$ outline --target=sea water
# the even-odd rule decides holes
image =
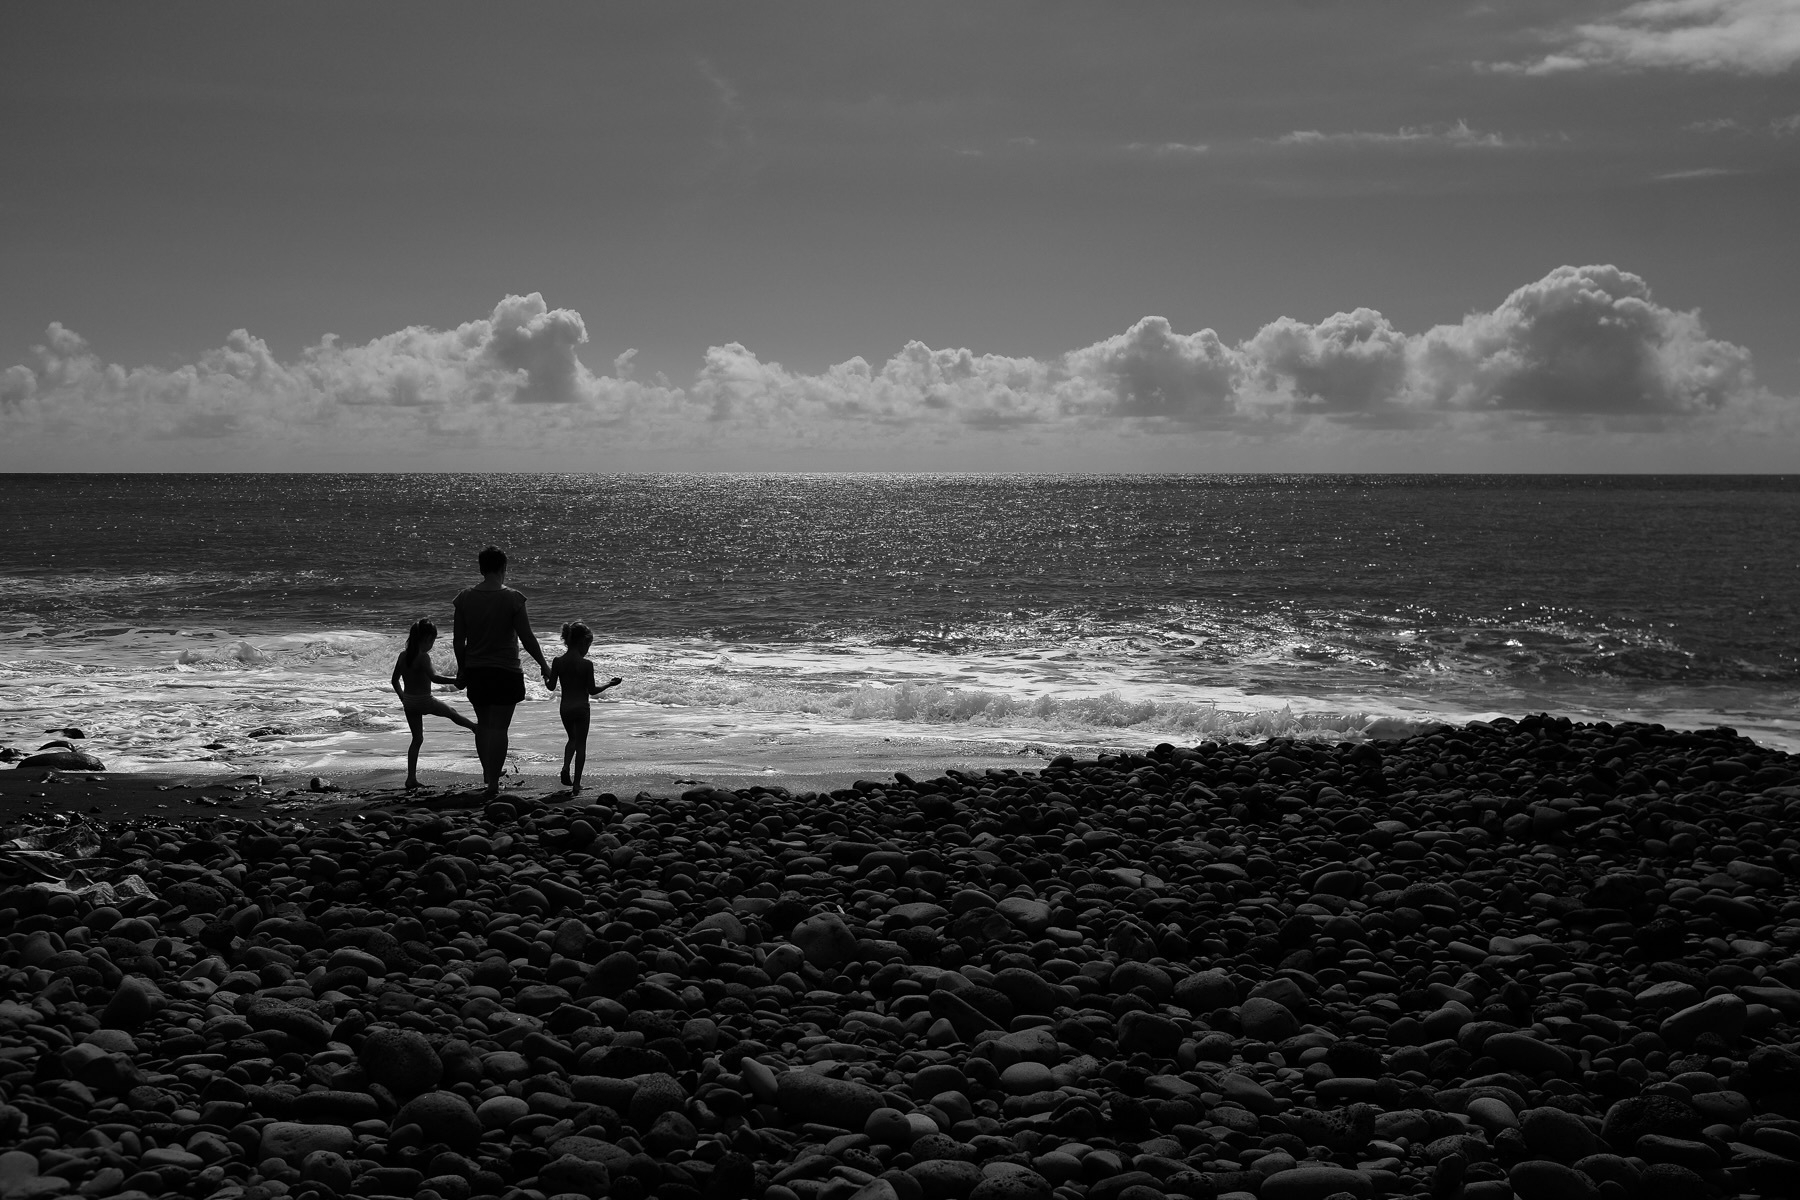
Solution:
[[[703,775],[850,769],[979,753],[1035,761],[1062,752],[1281,735],[1336,740],[1398,735],[1425,724],[1545,711],[1580,718],[1732,726],[1768,745],[1800,750],[1800,477],[848,475],[22,475],[0,476],[0,744],[33,749],[55,728],[78,725],[114,769],[327,773],[401,761],[408,735],[388,680],[408,622],[427,614],[441,626],[436,662],[450,675],[451,598],[476,580],[475,551],[502,545],[547,655],[559,652],[558,626],[579,618],[594,629],[597,672],[626,679],[595,706],[591,770]],[[514,770],[554,774],[563,742],[554,702],[528,666],[529,694],[514,723]],[[468,735],[428,717],[425,767],[476,772]]]

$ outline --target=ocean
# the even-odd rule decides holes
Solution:
[[[594,629],[597,670],[626,682],[596,705],[589,771],[745,775],[1001,755],[1028,766],[1061,752],[1287,736],[1333,740],[1396,736],[1425,724],[1545,711],[1577,718],[1731,726],[1769,746],[1800,751],[1800,477],[848,475],[29,475],[0,476],[0,744],[30,749],[71,724],[115,770],[325,773],[399,764],[408,736],[388,678],[409,621],[426,614],[440,623],[439,667],[450,674],[450,605],[485,543],[503,546],[547,653],[558,653],[560,623],[581,618]],[[534,684],[514,723],[514,770],[554,776],[563,740],[553,698]],[[423,769],[478,774],[467,734],[428,719]]]

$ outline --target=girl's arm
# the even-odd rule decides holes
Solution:
[[[614,677],[608,683],[592,688],[590,695],[597,696],[614,687],[620,684],[623,680],[618,677]],[[593,682],[590,678],[590,684]]]
[[[434,670],[430,677],[432,682],[436,684],[447,685],[456,685],[458,681],[455,677],[449,677],[437,674]]]
[[[543,675],[545,685],[548,690],[555,691],[560,667],[563,660],[560,656],[544,668]]]
[[[403,651],[396,660],[390,682],[392,688],[397,695],[403,695],[404,691],[402,683],[402,677],[403,669],[406,663],[406,656]]]

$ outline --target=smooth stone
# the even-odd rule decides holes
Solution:
[[[584,1135],[570,1135],[556,1140],[548,1146],[550,1153],[557,1156],[571,1156],[582,1160],[601,1163],[616,1171],[627,1169],[631,1156],[625,1149],[614,1143]]]
[[[1176,1003],[1194,1013],[1206,1013],[1238,1004],[1237,987],[1227,972],[1217,969],[1208,969],[1190,974],[1175,984],[1173,998]]]
[[[538,1170],[539,1191],[547,1195],[569,1195],[592,1196],[606,1195],[611,1185],[611,1172],[605,1164],[565,1154],[554,1159]]]
[[[260,1135],[260,1153],[262,1158],[278,1158],[297,1166],[307,1155],[318,1151],[327,1151],[348,1155],[355,1148],[355,1136],[348,1127],[337,1125],[319,1125],[277,1121],[263,1126]]]
[[[1522,1032],[1506,1032],[1489,1036],[1482,1048],[1483,1053],[1492,1057],[1503,1066],[1524,1071],[1530,1074],[1550,1073],[1565,1077],[1573,1073],[1574,1064],[1565,1051],[1559,1047]]]
[[[857,955],[857,938],[842,918],[834,913],[821,913],[805,919],[795,926],[791,935],[791,942],[799,948],[808,964],[823,969],[838,966],[851,960]]]
[[[1360,1199],[1372,1196],[1375,1189],[1369,1176],[1363,1172],[1340,1167],[1307,1165],[1274,1172],[1263,1180],[1259,1193],[1261,1200],[1324,1200],[1339,1193],[1347,1193]]]
[[[143,1027],[151,1018],[161,997],[160,991],[151,982],[134,975],[126,975],[119,983],[100,1016],[100,1024],[104,1028],[134,1031]]]
[[[1048,1180],[1034,1171],[1021,1167],[1014,1170],[991,1173],[984,1172],[984,1176],[971,1191],[969,1200],[1050,1200],[1053,1189]],[[1014,1164],[995,1164],[1007,1167]]]
[[[1181,1025],[1163,1014],[1135,1010],[1127,1012],[1118,1022],[1118,1044],[1124,1053],[1129,1054],[1141,1051],[1157,1057],[1171,1057],[1177,1051],[1186,1033]]]
[[[1519,1200],[1596,1200],[1599,1193],[1591,1179],[1570,1165],[1546,1160],[1526,1160],[1515,1164],[1508,1170],[1508,1180]]]
[[[1040,937],[1053,923],[1053,913],[1050,905],[1040,900],[1008,896],[998,902],[996,909],[1029,937]]]
[[[1228,1074],[1221,1081],[1221,1093],[1223,1098],[1241,1105],[1252,1113],[1263,1115],[1273,1114],[1279,1106],[1272,1095],[1261,1083],[1242,1075]]]
[[[410,1124],[418,1125],[430,1140],[453,1146],[472,1143],[481,1136],[482,1123],[465,1098],[455,1093],[439,1091],[419,1095],[402,1105],[393,1121],[395,1128]]]
[[[965,1200],[982,1180],[981,1170],[975,1163],[957,1159],[930,1159],[914,1163],[905,1169],[905,1173],[916,1181],[920,1188],[923,1200]]]
[[[901,1200],[900,1194],[893,1182],[886,1178],[876,1177],[850,1194],[849,1200]]]
[[[884,1106],[881,1094],[868,1086],[846,1079],[833,1078],[810,1071],[791,1071],[779,1076],[776,1103],[782,1110],[806,1120],[853,1129],[861,1129],[875,1110]]]
[[[367,1031],[357,1052],[359,1062],[371,1081],[386,1087],[397,1096],[411,1097],[434,1088],[443,1077],[443,1065],[440,1057],[423,1034],[411,1029],[376,1027]]]
[[[772,1104],[776,1102],[778,1094],[778,1078],[775,1072],[767,1065],[756,1059],[745,1058],[740,1065],[741,1076],[757,1102]]]
[[[1727,993],[1704,1000],[1672,1014],[1661,1023],[1658,1032],[1665,1041],[1676,1046],[1690,1046],[1702,1033],[1711,1033],[1729,1043],[1737,1042],[1744,1032],[1747,1010],[1746,1001],[1735,995]]]
[[[1000,1076],[1001,1086],[1008,1094],[1018,1096],[1054,1089],[1056,1084],[1050,1067],[1040,1062],[1026,1061],[1013,1064],[1005,1069]]]
[[[1603,1147],[1599,1136],[1577,1115],[1556,1108],[1539,1107],[1526,1110],[1521,1116],[1520,1129],[1528,1149],[1537,1157],[1570,1164],[1601,1151]]]
[[[1469,1101],[1464,1110],[1474,1121],[1491,1135],[1495,1134],[1504,1129],[1518,1128],[1520,1123],[1518,1117],[1504,1101],[1493,1097],[1477,1097]]]
[[[529,1114],[529,1106],[525,1100],[513,1096],[503,1095],[484,1099],[476,1109],[476,1115],[485,1129],[504,1129]]]
[[[910,1145],[915,1136],[912,1126],[905,1114],[897,1109],[884,1106],[873,1111],[864,1123],[863,1132],[875,1143],[899,1147]]]
[[[673,1076],[662,1071],[636,1077],[637,1088],[631,1099],[627,1115],[633,1125],[646,1130],[665,1112],[680,1111],[687,1105],[687,1093]]]
[[[1673,1011],[1687,1008],[1701,1001],[1704,997],[1701,989],[1691,984],[1677,980],[1666,980],[1652,985],[1635,995],[1635,1001],[1641,1007],[1655,1011]]]
[[[1240,1019],[1245,1036],[1256,1040],[1278,1042],[1297,1035],[1300,1022],[1284,1004],[1270,998],[1254,996],[1245,1000],[1240,1007]]]
[[[646,1149],[654,1155],[665,1156],[674,1151],[691,1151],[699,1140],[699,1133],[692,1121],[679,1111],[667,1111],[656,1117],[649,1130],[645,1132],[643,1142]]]

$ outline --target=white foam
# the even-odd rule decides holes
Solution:
[[[642,762],[692,763],[699,749],[728,745],[739,767],[878,739],[956,745],[1122,748],[1217,739],[1394,737],[1438,721],[1458,722],[1543,709],[1588,719],[1645,720],[1686,727],[1728,724],[1768,745],[1800,750],[1800,720],[1748,688],[1527,691],[1512,684],[1448,673],[1382,686],[1378,675],[1325,674],[1310,689],[1253,661],[1231,669],[1125,645],[1138,639],[1079,637],[1063,642],[1015,639],[954,652],[860,641],[757,644],[674,638],[597,645],[593,653],[599,675],[622,674],[627,682],[595,707],[595,744]],[[150,628],[110,625],[58,632],[18,629],[0,646],[0,742],[33,749],[55,728],[77,725],[91,734],[91,747],[117,769],[328,770],[401,759],[409,736],[388,680],[402,636],[359,629],[248,631],[204,627]],[[521,763],[557,763],[564,742],[553,699],[533,682],[515,721],[513,745]],[[468,734],[428,717],[425,760],[475,771]],[[466,699],[446,691],[445,701],[467,712]],[[438,669],[451,674],[449,657],[438,653]]]

